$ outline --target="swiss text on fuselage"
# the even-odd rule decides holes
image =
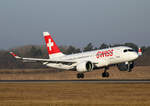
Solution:
[[[99,51],[96,53],[96,58],[100,58],[105,57],[113,56],[113,52],[114,50],[112,48],[111,50]]]

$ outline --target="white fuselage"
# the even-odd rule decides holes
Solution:
[[[47,66],[55,68],[64,69],[72,69],[74,66],[81,63],[85,61],[89,61],[94,64],[95,64],[96,67],[103,67],[108,66],[112,64],[116,64],[126,62],[132,61],[138,58],[138,53],[134,51],[133,50],[132,48],[124,46],[119,46],[121,47],[116,47],[104,49],[91,51],[90,52],[76,53],[78,54],[65,55],[61,57],[55,58],[56,62],[58,60],[60,60],[58,61],[63,60],[61,61],[66,60],[75,62],[75,65],[73,63],[73,65],[69,65],[60,63],[50,63],[46,64]]]

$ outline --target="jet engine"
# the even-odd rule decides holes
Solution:
[[[127,63],[121,63],[117,65],[118,69],[121,71],[125,71],[132,70],[134,67],[134,62],[129,62],[129,66]]]
[[[85,72],[89,72],[93,70],[93,64],[89,61],[85,61],[81,63],[80,63],[76,66],[76,70],[81,73]]]

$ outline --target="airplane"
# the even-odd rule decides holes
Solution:
[[[11,52],[9,53],[13,56],[18,60],[22,60],[24,62],[41,62],[42,64],[53,68],[62,69],[75,71],[79,72],[77,74],[77,78],[81,78],[81,79],[85,77],[84,74],[86,72],[90,72],[96,69],[103,68],[104,68],[104,72],[102,73],[102,77],[109,77],[109,72],[107,72],[110,66],[115,65],[116,65],[120,71],[126,71],[131,72],[134,67],[134,60],[136,60],[142,53],[140,47],[138,52],[129,47],[125,46],[112,47],[104,49],[97,50],[79,53],[74,54],[66,55],[62,53],[49,33],[50,32],[43,32],[43,36],[44,36],[48,52],[49,56],[49,59],[33,58],[25,58],[17,56],[15,53]]]

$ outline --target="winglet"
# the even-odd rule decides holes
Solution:
[[[10,53],[11,55],[17,59],[21,59],[21,57],[17,56],[15,53],[11,52]]]
[[[139,57],[140,56],[142,55],[142,51],[141,48],[139,48],[138,53]]]

